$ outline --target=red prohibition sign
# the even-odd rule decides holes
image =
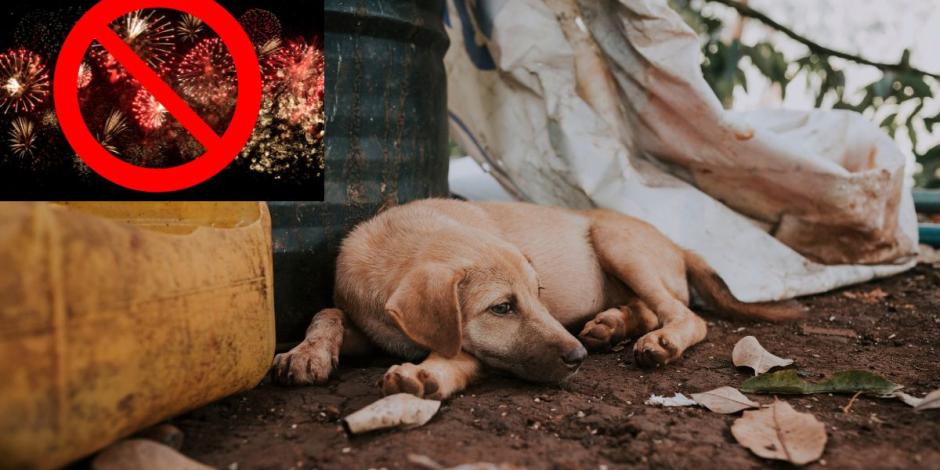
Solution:
[[[251,41],[234,17],[212,0],[102,0],[87,12],[76,24],[64,42],[57,61],[53,88],[56,111],[65,137],[82,160],[102,177],[132,190],[157,193],[186,189],[204,182],[218,173],[234,160],[252,134],[260,111],[262,92],[260,67]],[[88,47],[96,40],[158,101],[199,141],[206,150],[202,156],[179,166],[163,169],[141,167],[125,162],[104,149],[88,129],[80,110],[78,88],[79,69]],[[112,22],[123,15],[142,9],[171,9],[191,14],[199,18],[215,31],[226,46],[236,66],[238,87],[236,107],[228,129],[221,137],[109,27]]]

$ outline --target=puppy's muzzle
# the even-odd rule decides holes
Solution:
[[[564,363],[569,369],[574,370],[578,369],[587,355],[587,351],[582,344],[578,344],[578,346],[564,353],[561,358]]]

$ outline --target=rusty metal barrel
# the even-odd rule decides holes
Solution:
[[[283,349],[302,339],[312,315],[322,308],[331,306],[335,261],[342,238],[355,226],[384,208],[424,197],[447,197],[448,142],[446,110],[446,80],[443,58],[449,43],[442,24],[443,0],[326,0],[325,5],[325,44],[327,93],[325,97],[326,123],[325,152],[325,194],[323,202],[273,202],[269,204],[273,223],[275,282],[275,303],[278,349]]]

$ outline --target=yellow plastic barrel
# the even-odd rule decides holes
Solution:
[[[269,368],[275,347],[270,222],[266,206],[260,203],[84,203],[61,205],[42,203],[0,203],[0,468],[54,468],[91,453],[136,430],[257,384]]]

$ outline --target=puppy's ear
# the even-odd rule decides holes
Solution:
[[[436,263],[426,263],[417,266],[401,279],[396,289],[386,303],[385,310],[408,337],[420,345],[446,357],[455,357],[461,349],[462,321],[457,290],[461,271]]]

